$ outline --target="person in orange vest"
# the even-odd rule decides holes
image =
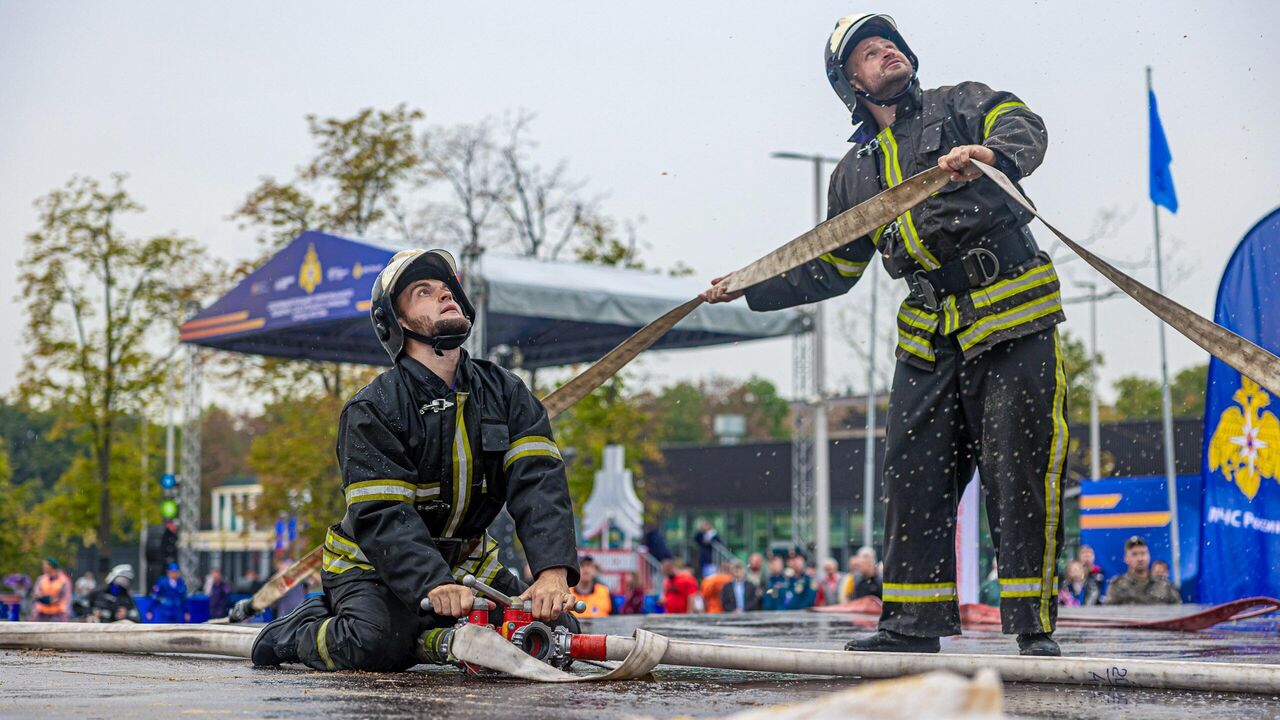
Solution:
[[[61,570],[57,561],[51,557],[46,557],[42,564],[42,574],[36,581],[33,591],[35,601],[32,611],[31,621],[62,622],[68,621],[72,596],[71,579]]]
[[[701,592],[704,602],[705,612],[709,614],[718,614],[724,612],[721,595],[723,587],[734,579],[730,571],[730,563],[722,561],[718,571],[705,577],[701,584]]]
[[[606,617],[610,615],[612,610],[612,599],[608,587],[602,583],[597,582],[597,567],[592,557],[588,555],[579,558],[580,579],[577,585],[571,588],[571,592],[577,600],[585,603],[586,609],[581,613],[574,611],[573,615],[579,618],[591,618]]]

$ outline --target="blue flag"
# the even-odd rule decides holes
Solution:
[[[1173,213],[1177,212],[1178,202],[1170,167],[1172,159],[1171,153],[1158,111],[1157,101],[1153,91],[1149,90],[1149,127],[1150,131],[1149,152],[1149,186],[1150,196],[1153,203],[1166,208]]]
[[[1280,482],[1280,399],[1216,358],[1211,358],[1208,372],[1202,456],[1203,502],[1199,587],[1199,602],[1218,603],[1250,596],[1280,597]],[[1217,323],[1272,352],[1280,352],[1280,212],[1276,210],[1256,224],[1244,237],[1229,262],[1221,280],[1214,319]]]

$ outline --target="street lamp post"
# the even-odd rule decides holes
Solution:
[[[817,566],[831,555],[830,538],[830,481],[825,396],[824,315],[822,303],[816,303],[811,310],[813,321],[813,397],[811,401],[813,415],[814,459],[814,561]],[[815,154],[807,154],[787,152],[774,152],[770,156],[777,159],[800,160],[812,163],[813,169],[814,190],[813,205],[815,226],[824,220],[822,196],[824,173],[824,163],[837,163],[838,159]]]

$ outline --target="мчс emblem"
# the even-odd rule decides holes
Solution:
[[[1271,398],[1258,384],[1247,378],[1242,378],[1241,387],[1233,394],[1233,400],[1239,405],[1227,408],[1222,414],[1210,442],[1208,457],[1210,471],[1220,471],[1227,480],[1234,483],[1251,502],[1259,491],[1262,478],[1269,478],[1280,482],[1280,423],[1274,413],[1262,410],[1271,403]]]
[[[322,267],[313,243],[309,245],[299,272],[298,282],[300,287],[304,289],[307,294],[311,294],[322,280]]]

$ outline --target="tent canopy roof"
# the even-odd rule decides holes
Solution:
[[[396,250],[389,246],[309,231],[299,236],[225,295],[181,326],[181,341],[225,350],[287,358],[386,365],[389,361],[374,334],[368,317],[372,281]],[[505,344],[519,351],[524,368],[535,368],[593,361],[661,314],[695,296],[705,286],[700,280],[611,267],[487,253],[481,261],[479,274],[483,278],[487,345],[492,348]],[[795,310],[754,314],[744,304],[701,306],[654,345],[655,349],[697,347],[793,334],[808,329],[807,317]]]

